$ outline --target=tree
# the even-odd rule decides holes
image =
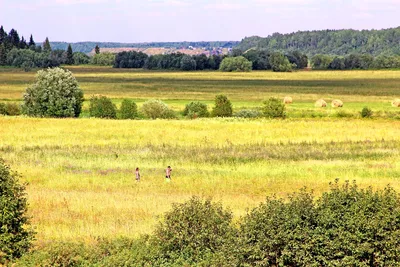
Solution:
[[[151,99],[151,100],[146,101],[142,106],[142,111],[146,117],[151,119],[155,119],[159,118],[166,119],[174,118],[176,116],[175,115],[171,109],[166,104],[160,100]]]
[[[31,247],[34,236],[34,232],[30,227],[29,219],[26,214],[27,212],[27,201],[25,195],[25,186],[19,183],[18,178],[19,178],[18,174],[11,171],[9,166],[6,165],[3,159],[0,159],[0,239],[0,264],[5,264],[7,260],[21,257]]]
[[[91,117],[103,118],[116,119],[117,115],[117,110],[116,105],[112,103],[111,99],[107,98],[106,96],[102,96],[98,97],[97,96],[93,96],[90,100],[89,112]]]
[[[238,56],[240,57],[228,57],[223,59],[220,65],[220,70],[223,71],[231,72],[232,71],[251,71],[252,69],[252,63],[244,57],[242,56]]]
[[[0,28],[0,45],[2,44],[7,36],[7,34],[4,29],[2,25]]]
[[[54,68],[52,69],[42,70],[38,71],[35,83],[27,88],[24,96],[23,111],[27,116],[42,117],[78,117],[81,111],[83,100],[83,92],[79,87],[78,82],[70,71],[59,68]]]
[[[24,49],[26,49],[28,46],[26,42],[26,41],[22,35],[19,45],[19,48]]]
[[[17,48],[19,48],[20,43],[20,39],[19,35],[17,31],[13,29],[10,30],[12,31],[10,31],[8,36],[10,41],[11,46]]]
[[[179,204],[173,204],[172,210],[166,213],[163,220],[156,228],[153,242],[154,246],[158,248],[160,261],[165,261],[171,263],[176,262],[179,264],[173,266],[211,266],[222,266],[219,264],[210,264],[221,253],[225,262],[230,260],[228,254],[232,251],[234,236],[236,235],[236,231],[232,225],[232,213],[228,210],[224,210],[221,203],[213,203],[210,199],[204,200],[197,197],[193,197],[185,203]],[[172,266],[170,263],[162,266]],[[226,262],[223,266],[230,266]]]
[[[285,118],[286,116],[285,109],[285,105],[282,101],[277,98],[272,97],[265,101],[263,103],[263,108],[262,108],[264,116],[265,116],[269,118]]]
[[[95,65],[108,66],[114,65],[116,56],[115,55],[115,54],[108,52],[103,52],[105,53],[96,54],[92,57],[90,63]]]
[[[95,54],[100,54],[100,49],[98,45],[96,45],[95,48]]]
[[[196,61],[189,55],[185,55],[181,58],[180,65],[181,70],[188,71],[196,70]]]
[[[36,42],[35,44],[32,34],[30,36],[29,45],[28,43],[29,47],[35,47],[36,46]]]
[[[183,112],[183,115],[186,116],[190,118],[203,117],[207,117],[210,115],[207,108],[207,105],[203,103],[196,101],[192,102],[191,102],[185,106],[185,108]]]
[[[43,52],[51,52],[52,49],[51,48],[50,43],[48,37],[46,37],[45,42],[43,44]]]
[[[80,52],[74,52],[73,55],[73,60],[75,65],[88,64],[90,61],[90,57],[84,53]]]
[[[213,117],[231,117],[233,112],[232,105],[229,99],[224,95],[217,95],[215,98],[215,106],[213,107],[212,114]]]
[[[127,99],[124,99],[121,104],[120,111],[120,118],[123,119],[134,119],[138,117],[137,106],[135,102],[131,100]]]
[[[69,43],[67,50],[67,55],[66,64],[71,65],[75,64],[74,63],[73,53],[71,45]]]
[[[313,69],[328,69],[328,68],[331,63],[333,59],[329,56],[328,55],[324,55],[318,54],[319,55],[315,55],[311,60],[311,64]]]
[[[0,66],[2,66],[6,65],[7,55],[6,49],[4,43],[1,43],[0,46]]]
[[[289,61],[288,58],[281,53],[278,52],[272,53],[269,58],[269,62],[271,65],[273,71],[276,72],[288,72],[292,71],[292,65]]]

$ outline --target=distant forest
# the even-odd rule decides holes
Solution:
[[[138,43],[129,43],[107,42],[83,42],[71,43],[73,51],[78,52],[88,53],[92,51],[97,44],[101,48],[119,48],[123,47],[148,48],[160,47],[169,48],[186,48],[190,46],[197,48],[201,47],[211,49],[217,47],[227,48],[231,48],[236,46],[240,43],[237,41],[213,41],[207,42],[201,41],[203,42],[160,42]],[[66,50],[69,44],[70,43],[64,42],[51,42],[51,47],[56,50]]]
[[[383,55],[400,55],[400,27],[380,30],[333,30],[307,31],[285,34],[275,33],[265,38],[256,36],[244,38],[236,48],[244,52],[252,48],[259,50],[286,52],[295,51],[299,51],[310,56],[318,54],[322,54],[342,56],[356,53],[363,54],[369,54],[374,56]]]

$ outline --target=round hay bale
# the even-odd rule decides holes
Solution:
[[[333,108],[334,107],[343,107],[343,102],[340,100],[337,99],[333,100],[331,104]]]
[[[400,99],[394,99],[391,104],[392,104],[393,107],[400,107]]]
[[[293,102],[292,97],[287,96],[283,98],[285,99],[283,100],[284,104],[292,104]]]
[[[315,102],[315,107],[326,107],[327,105],[327,103],[322,99],[320,99]]]

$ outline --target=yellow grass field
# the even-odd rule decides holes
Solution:
[[[23,181],[29,182],[27,190],[33,224],[36,228],[38,244],[52,240],[81,240],[92,243],[97,237],[136,236],[145,233],[150,233],[162,214],[170,208],[172,202],[181,202],[193,195],[210,196],[232,209],[237,220],[250,208],[254,207],[268,196],[275,194],[282,197],[305,186],[314,190],[317,196],[324,191],[334,179],[356,180],[361,187],[370,186],[382,188],[389,184],[400,191],[400,139],[400,121],[389,120],[333,119],[261,120],[227,119],[131,121],[90,119],[40,119],[17,117],[0,117],[1,154],[12,168],[20,173]],[[164,170],[169,164],[173,169],[171,184],[164,181]],[[134,167],[140,167],[142,178],[140,184],[134,181]]]

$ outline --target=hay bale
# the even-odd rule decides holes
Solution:
[[[327,105],[327,103],[322,99],[320,99],[315,102],[315,107],[326,107]]]
[[[340,100],[337,99],[333,100],[331,104],[333,108],[334,107],[343,107],[343,102]]]
[[[391,104],[392,104],[393,107],[400,107],[400,99],[394,99]]]
[[[292,104],[293,102],[292,97],[287,96],[283,98],[285,99],[283,100],[284,104]]]

